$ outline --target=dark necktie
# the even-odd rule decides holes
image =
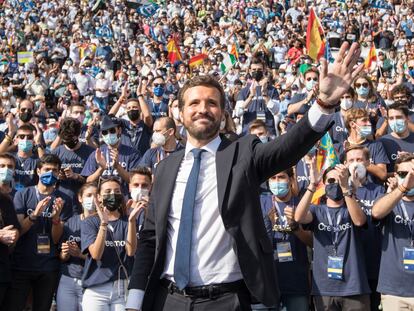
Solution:
[[[179,289],[183,289],[188,285],[190,277],[190,266],[191,244],[192,234],[193,214],[194,210],[197,186],[201,160],[201,153],[206,150],[198,149],[194,149],[190,151],[193,153],[194,159],[193,165],[187,182],[183,199],[183,203],[177,242],[176,249],[174,269],[174,279]]]

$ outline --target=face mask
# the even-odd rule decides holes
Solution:
[[[267,143],[268,141],[268,137],[264,135],[265,136],[260,136],[258,137],[262,143]]]
[[[90,212],[95,210],[94,201],[94,197],[92,196],[90,197],[85,197],[87,198],[83,199],[83,203],[82,204],[83,208]]]
[[[313,79],[309,81],[306,81],[305,86],[307,90],[307,91],[311,91],[318,82],[313,80]]]
[[[352,175],[354,171],[356,175],[356,176],[359,180],[364,179],[366,176],[366,167],[362,163],[356,162],[349,165],[349,171],[350,171]]]
[[[139,187],[137,188],[133,188],[131,191],[131,196],[132,200],[136,202],[142,199],[142,197],[148,197],[149,195],[149,191],[150,190]]]
[[[224,130],[226,125],[226,120],[222,120],[220,124],[220,130]]]
[[[414,188],[411,188],[406,194],[406,196],[414,196]],[[402,185],[404,181],[404,178],[402,178],[398,176],[397,177],[398,185]]]
[[[8,168],[4,167],[5,168],[0,168],[0,182],[5,183],[5,182],[9,182],[13,180],[14,171]]]
[[[409,75],[413,78],[414,78],[414,69],[410,69],[409,71]]]
[[[78,143],[80,141],[77,139],[75,140],[73,140],[64,142],[65,145],[70,149],[74,149]]]
[[[32,112],[24,112],[19,115],[21,116],[19,116],[21,121],[24,122],[25,122],[25,123],[30,121],[32,117]]]
[[[33,142],[30,140],[20,140],[18,143],[18,150],[26,153],[27,152],[31,151],[33,148]]]
[[[160,97],[164,94],[164,87],[160,86],[158,86],[154,88],[153,91],[154,95]]]
[[[155,145],[160,146],[161,146],[165,145],[166,141],[166,139],[164,135],[158,132],[154,132],[152,136],[152,141]]]
[[[364,126],[358,126],[358,130],[359,134],[362,138],[365,138],[372,134],[372,129],[370,125],[366,125]]]
[[[40,175],[40,180],[43,185],[47,186],[51,186],[55,185],[57,181],[57,177],[54,175],[52,171],[49,171]]]
[[[107,194],[103,196],[103,205],[110,211],[115,211],[120,208],[121,205],[123,201],[123,197],[122,194],[118,194],[110,193],[112,194]]]
[[[104,136],[103,137],[104,142],[108,145],[114,145],[118,143],[119,139],[118,135],[115,133],[110,133]]]
[[[276,196],[279,197],[285,197],[289,192],[289,183],[287,182],[269,182],[269,188],[272,193]]]
[[[325,187],[325,192],[327,197],[332,200],[337,201],[341,201],[339,200],[343,199],[343,193],[338,183],[330,183],[332,184],[327,184]]]
[[[392,131],[399,134],[399,133],[403,133],[406,129],[406,124],[404,120],[398,119],[397,120],[393,120],[389,121],[389,125]]]
[[[350,109],[351,107],[352,109],[353,104],[352,99],[348,98],[343,98],[345,99],[341,99],[340,102],[341,109],[345,110],[345,111]]]
[[[367,96],[369,93],[369,88],[368,88],[361,86],[361,87],[356,89],[358,95],[363,96]]]
[[[131,121],[135,121],[139,119],[140,115],[140,111],[138,110],[131,110],[127,112],[128,117]]]
[[[173,109],[172,107],[172,114],[174,119],[178,121],[180,120],[179,113],[179,109],[178,107],[174,107]]]
[[[263,71],[259,70],[258,71],[252,72],[252,78],[258,82],[263,78]]]

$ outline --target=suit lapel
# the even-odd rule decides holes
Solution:
[[[163,180],[159,182],[164,186],[159,193],[159,202],[156,208],[157,218],[157,232],[159,232],[158,237],[164,237],[166,231],[168,215],[177,176],[180,165],[184,156],[184,150],[173,154],[168,157],[165,164],[162,174],[157,175]]]
[[[218,199],[219,209],[222,213],[222,208],[223,202],[227,187],[229,175],[232,168],[232,164],[237,144],[230,141],[224,137],[223,137],[216,154],[216,163],[217,185]]]

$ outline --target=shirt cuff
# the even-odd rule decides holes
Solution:
[[[330,111],[326,110],[321,107],[316,103],[314,103],[311,107],[308,112],[308,118],[310,123],[313,130],[320,133],[325,132],[328,128],[329,125],[332,120],[334,109]]]
[[[130,289],[128,293],[127,303],[126,304],[125,308],[128,309],[137,310],[141,310],[143,300],[145,292],[143,290],[135,289]]]

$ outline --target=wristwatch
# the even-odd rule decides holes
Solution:
[[[353,195],[353,193],[351,189],[349,189],[345,192],[343,192],[344,197],[345,196],[352,197]]]

